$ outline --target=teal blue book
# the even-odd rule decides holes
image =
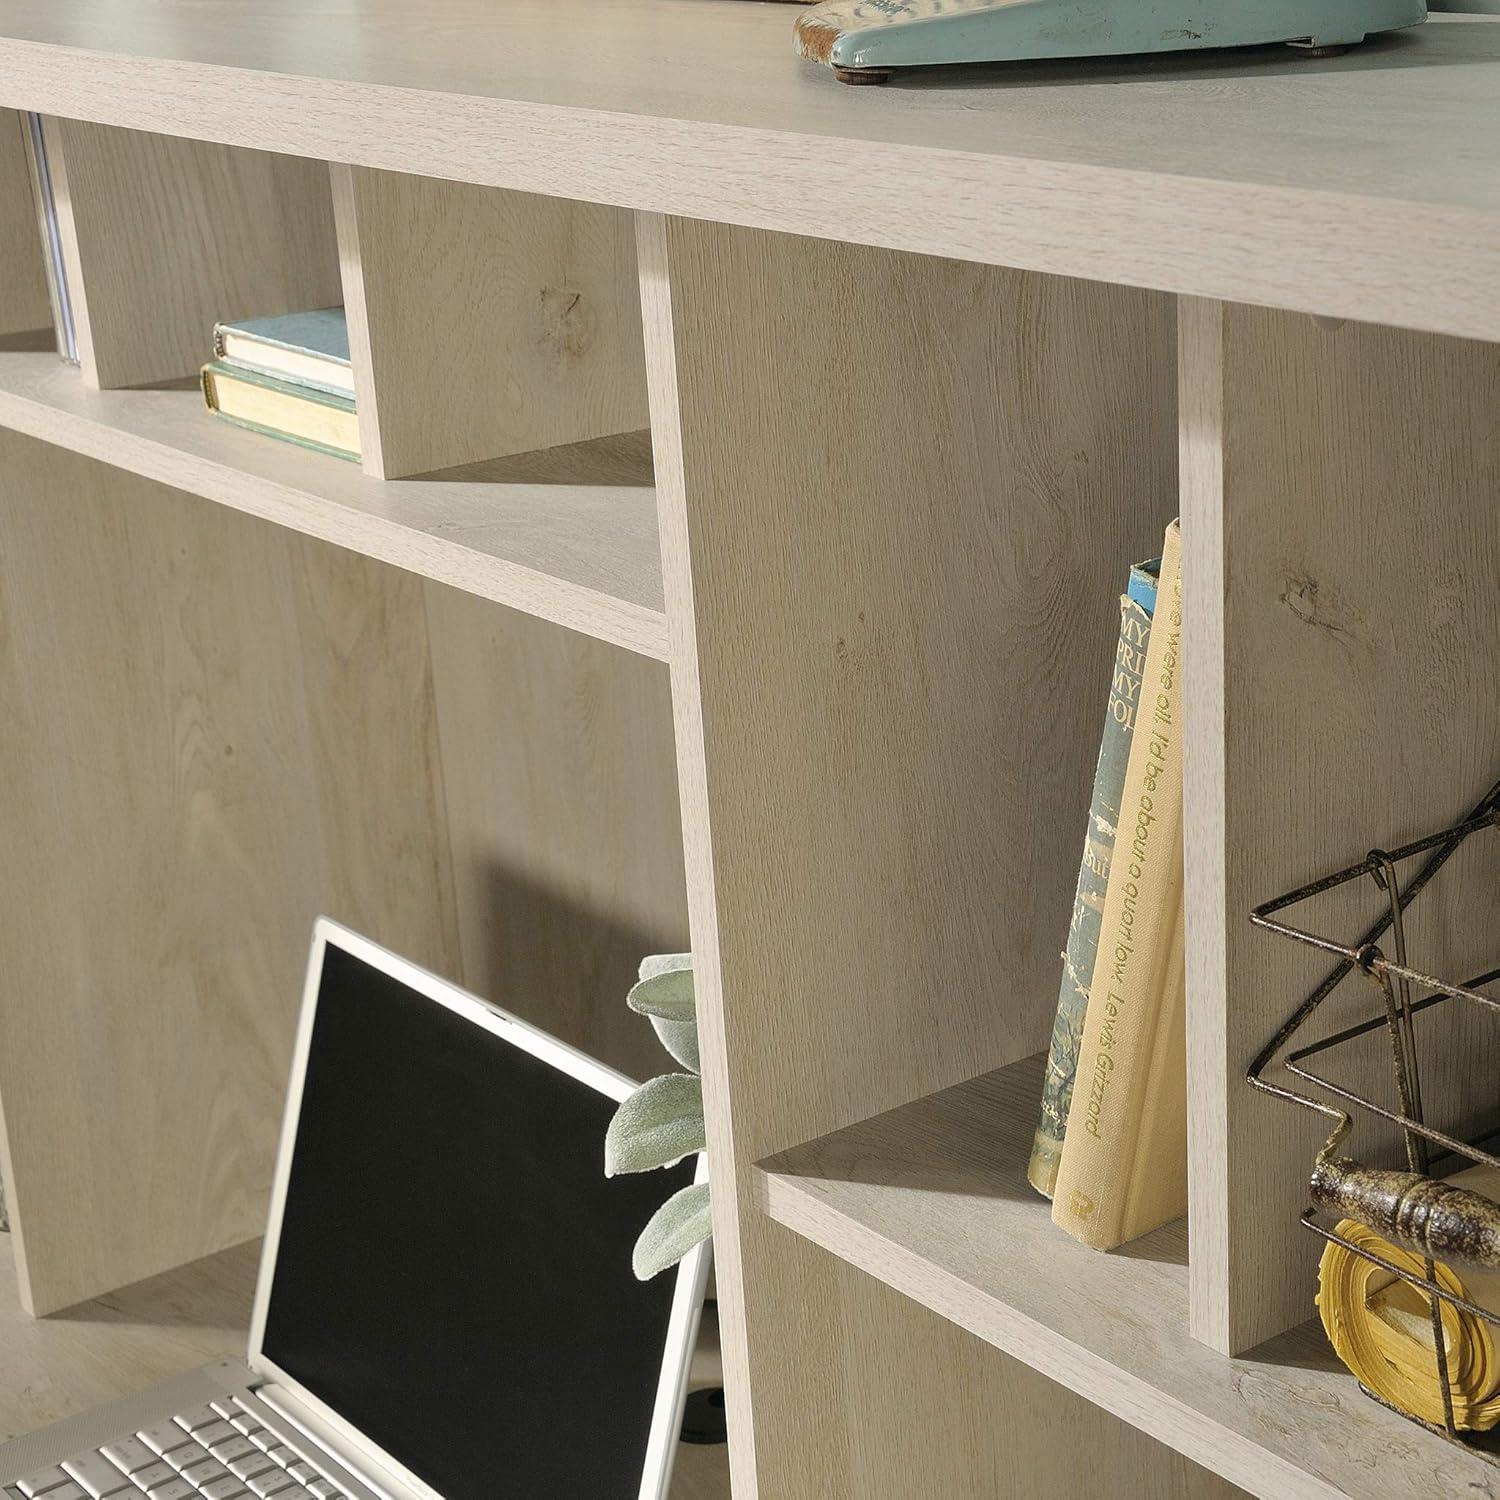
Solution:
[[[333,307],[217,324],[214,331],[214,358],[223,364],[249,370],[286,382],[353,398],[355,389],[344,308]]]
[[[1120,629],[1071,919],[1056,1013],[1044,1079],[1040,1116],[1028,1168],[1028,1179],[1045,1197],[1053,1197],[1070,1106],[1119,813],[1156,598],[1160,559],[1133,566],[1125,595],[1120,598]]]
[[[1138,604],[1148,616],[1153,616],[1156,603],[1159,573],[1162,559],[1158,558],[1134,565],[1131,570],[1126,597]]]

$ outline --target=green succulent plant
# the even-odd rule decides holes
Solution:
[[[607,1129],[605,1140],[605,1175],[664,1169],[705,1148],[706,1143],[691,954],[648,956],[640,965],[639,978],[625,999],[630,1008],[648,1017],[663,1047],[687,1071],[664,1074],[640,1086],[619,1106]],[[705,1182],[690,1185],[669,1197],[645,1225],[633,1249],[632,1264],[635,1276],[644,1282],[675,1264],[711,1233],[709,1185]]]

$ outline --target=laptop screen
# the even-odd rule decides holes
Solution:
[[[610,1180],[602,1175],[602,1143],[613,1100],[328,941],[325,952],[262,1344],[265,1357],[449,1500],[493,1500],[493,1496],[633,1496],[640,1482],[664,1353],[675,1278],[669,1273],[641,1285],[630,1272],[631,1247],[642,1225],[665,1196],[691,1181],[694,1165]]]

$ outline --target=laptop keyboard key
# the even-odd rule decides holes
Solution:
[[[207,1500],[241,1500],[241,1497],[248,1497],[250,1493],[233,1475],[227,1475],[222,1478],[209,1481],[200,1488]]]
[[[179,1472],[211,1460],[207,1451],[195,1441],[190,1441],[177,1448],[173,1449],[162,1455],[163,1461]]]
[[[173,1421],[168,1420],[139,1431],[136,1436],[155,1454],[159,1455],[187,1443],[189,1439],[185,1431]]]
[[[21,1494],[29,1498],[38,1496],[61,1485],[71,1482],[67,1474],[59,1467],[54,1466],[20,1479],[17,1484]]]
[[[294,1450],[284,1444],[280,1444],[266,1451],[268,1457],[284,1468],[296,1460],[298,1456]]]
[[[287,1465],[289,1474],[301,1484],[306,1485],[318,1477],[317,1472],[307,1463],[300,1460]]]
[[[131,1483],[115,1466],[100,1453],[88,1452],[65,1461],[62,1466],[66,1473],[82,1487],[94,1500],[132,1489]]]
[[[128,1437],[106,1445],[100,1451],[127,1475],[155,1463],[156,1455],[138,1438]]]
[[[248,1481],[250,1489],[264,1500],[285,1490],[296,1483],[282,1469],[273,1467],[264,1473],[253,1477]]]
[[[258,1451],[254,1443],[243,1435],[236,1433],[230,1438],[209,1446],[210,1453],[221,1462],[228,1464],[247,1455]]]
[[[174,1477],[176,1471],[168,1463],[155,1459],[150,1466],[137,1472],[131,1476],[131,1481],[137,1488],[147,1490]]]
[[[251,1441],[255,1446],[264,1451],[281,1445],[282,1440],[279,1434],[265,1427],[262,1427],[248,1434]]]
[[[200,1461],[182,1469],[183,1476],[202,1489],[208,1482],[228,1476],[229,1472],[223,1464],[204,1453]]]
[[[228,1465],[229,1471],[243,1482],[247,1482],[251,1477],[272,1471],[276,1466],[265,1454],[253,1450],[250,1454],[230,1461]]]
[[[147,1492],[150,1500],[198,1500],[198,1492],[190,1482],[174,1475],[170,1480],[150,1488]]]
[[[210,1426],[223,1420],[222,1415],[210,1405],[204,1404],[178,1414],[175,1419],[178,1425],[190,1432],[195,1432],[202,1428]]]
[[[335,1484],[325,1478],[319,1477],[307,1482],[307,1487],[310,1493],[318,1500],[337,1500],[341,1493]]]
[[[213,1444],[238,1435],[228,1422],[216,1417],[214,1422],[193,1430],[194,1441],[211,1448]]]

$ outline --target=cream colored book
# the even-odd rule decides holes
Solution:
[[[1077,1067],[1053,1204],[1053,1221],[1090,1246],[1105,1249],[1127,1242],[1186,1212],[1186,1095],[1182,829],[1183,761],[1180,534],[1175,521],[1165,536],[1157,606],[1149,643]]]
[[[357,460],[361,453],[354,399],[312,387],[295,384],[219,360],[202,368],[202,387],[207,406],[221,417],[240,426],[339,457]]]

